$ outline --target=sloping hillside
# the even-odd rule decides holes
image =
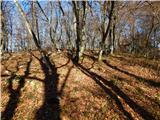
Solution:
[[[1,63],[1,90],[2,94],[1,105],[2,120],[8,120],[12,118],[15,120],[50,119],[55,119],[60,117],[63,120],[120,120],[127,119],[140,120],[147,119],[149,120],[154,119],[159,120],[160,118],[160,62],[155,60],[146,60],[142,58],[134,58],[133,56],[121,55],[108,56],[103,62],[99,63],[96,61],[96,57],[90,56],[86,54],[83,60],[80,64],[75,64],[69,59],[65,53],[52,53],[50,56],[50,61],[55,64],[53,72],[48,71],[40,60],[40,56],[37,51],[31,54],[24,52],[21,53],[14,53],[10,55],[6,54]]]

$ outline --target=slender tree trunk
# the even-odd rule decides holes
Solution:
[[[10,36],[11,36],[10,40],[11,44],[10,49],[11,47],[11,53],[13,50],[13,30],[12,21],[11,23],[11,31]]]
[[[148,33],[145,45],[146,51],[145,52],[148,59],[149,56],[149,48],[150,50],[149,46],[150,48],[149,44],[149,40],[154,27],[154,16],[152,16],[152,21],[149,33]]]
[[[67,18],[65,18],[64,21],[64,27],[66,32],[67,38],[68,36],[67,45],[68,49],[71,50],[73,49],[73,46],[71,40],[71,30],[69,25],[67,25]],[[65,15],[65,17],[66,17],[66,16]]]
[[[37,4],[41,11],[45,17],[47,21],[48,27],[49,25],[49,31],[50,39],[54,49],[55,51],[57,48],[57,46],[55,40],[55,36],[58,25],[58,20],[56,20],[56,25],[55,30],[53,30],[52,25],[51,25],[53,21],[53,17],[52,19],[53,15],[53,3],[54,2],[50,1],[51,10],[50,21],[49,19],[42,8],[38,1],[36,1]]]
[[[8,42],[8,32],[6,28],[6,19],[7,19],[4,14],[3,8],[4,6],[3,5],[3,1],[1,0],[0,3],[1,10],[0,10],[1,24],[1,35],[0,48],[1,54],[0,52],[1,56],[4,51],[8,52],[8,47],[9,49]]]
[[[133,22],[132,29],[132,47],[131,45],[132,49],[131,47],[131,53],[135,53],[135,27]]]
[[[0,37],[1,35],[0,44],[0,56],[2,56],[4,43],[4,35],[3,31],[4,23],[4,19],[2,11],[2,7],[3,5],[2,0],[0,0],[0,24],[1,22],[0,27]]]
[[[111,1],[111,8],[109,14],[109,19],[106,30],[104,34],[102,34],[103,36],[102,35],[101,47],[101,51],[100,49],[98,60],[101,61],[102,61],[102,56],[105,48],[104,45],[109,32],[111,24],[113,12],[114,6],[114,1]]]
[[[41,48],[41,46],[40,46],[37,38],[28,20],[23,10],[18,2],[18,0],[14,0],[15,3],[21,14],[25,21],[26,26],[30,34],[33,38],[35,44],[43,59],[49,69],[51,69],[51,67],[49,63],[48,64],[47,60],[48,62],[47,57],[45,53]]]
[[[39,35],[39,24],[37,16],[36,17],[36,25],[37,37],[38,40],[41,47],[42,43]]]
[[[113,23],[112,30],[112,45],[111,54],[114,54],[115,50],[115,23]]]
[[[49,30],[50,28],[49,34],[50,32],[50,37],[53,47],[53,48],[55,51],[57,47],[55,41],[55,33],[53,33],[52,22],[53,24],[53,3],[54,2],[50,1],[51,11],[50,20],[49,25],[50,23],[49,27],[50,26]],[[56,27],[58,23],[56,21]],[[41,11],[43,11],[43,14],[44,12],[41,8]],[[55,29],[56,30],[57,26]],[[46,15],[45,14],[45,16],[46,16]],[[55,32],[56,32],[57,31],[55,31]]]
[[[18,4],[18,0],[14,0],[16,5],[18,8],[25,21],[26,26],[29,32],[32,36],[35,43],[39,51],[42,51],[40,46],[38,42],[38,40],[33,30],[30,25],[28,20],[26,16],[19,3]]]
[[[35,1],[32,1],[32,27],[34,28],[32,28],[37,38],[39,45],[41,45],[39,34],[39,28],[38,24],[37,11],[36,5]]]

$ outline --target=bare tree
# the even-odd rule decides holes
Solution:
[[[49,63],[46,61],[48,61],[45,53],[42,49],[38,41],[38,39],[35,34],[26,16],[23,10],[18,2],[18,0],[14,0],[15,3],[20,12],[23,17],[25,21],[26,26],[31,36],[32,36],[36,46],[38,49],[38,50],[40,53],[43,59],[47,66],[47,67],[51,69],[51,67]]]
[[[110,30],[110,29],[112,18],[114,6],[114,1],[112,1],[107,4],[107,3],[106,0],[103,4],[103,8],[102,13],[103,11],[102,15],[103,13],[104,17],[103,15],[104,19],[102,22],[101,28],[102,32],[102,40],[100,46],[101,44],[101,49],[99,53],[99,58],[98,58],[100,62],[102,59],[102,55],[105,49],[105,42]],[[105,27],[106,21],[106,17],[105,16],[107,16],[106,9],[106,8],[108,4],[108,10],[107,8],[108,12],[108,22],[107,27]],[[110,43],[108,40],[109,44],[108,46],[110,47]],[[110,49],[109,47],[108,49]]]
[[[75,60],[77,63],[82,56],[85,48],[85,30],[86,14],[86,7],[87,9],[86,4],[87,6],[86,2],[82,1],[84,2],[76,1],[77,2],[73,1],[72,0],[73,9],[74,15],[75,13],[76,23],[76,37],[77,35],[76,42],[76,55]],[[82,9],[80,9],[80,6],[82,6]]]
[[[0,3],[1,11],[0,9],[1,19],[1,39],[0,44],[1,44],[0,48],[1,52],[5,52],[4,51],[8,52],[8,35],[7,24],[6,26],[7,22],[6,8],[5,4],[7,3],[3,3],[5,2],[1,0]]]

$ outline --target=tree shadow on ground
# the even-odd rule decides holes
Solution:
[[[138,76],[127,71],[121,69],[116,66],[114,66],[110,64],[105,60],[102,61],[108,66],[111,67],[111,68],[123,73],[128,75],[132,77],[133,77],[141,82],[144,82],[151,86],[156,87],[158,87],[159,89],[160,85],[160,82],[156,82],[152,79],[148,79]],[[94,61],[98,61],[97,60],[94,56],[91,56],[86,54],[84,55],[90,58]]]
[[[146,92],[142,90],[140,95],[144,97],[142,98],[145,98],[145,101],[147,99],[151,102],[155,104],[155,106],[159,106],[160,108],[160,101],[159,103],[156,99],[152,98],[149,96],[143,93],[144,92]],[[117,80],[122,82],[123,81],[129,84],[133,81],[130,80],[116,75],[113,75],[112,78],[117,81]],[[141,90],[141,88],[140,87],[136,87],[136,91],[137,89],[137,88]],[[129,85],[132,86],[133,88],[133,85]],[[153,107],[152,105],[151,107]],[[142,91],[143,91],[143,92],[142,93]],[[138,95],[139,95],[139,94],[138,93]]]
[[[111,67],[111,68],[123,73],[132,77],[133,77],[138,80],[148,84],[149,85],[155,87],[160,87],[160,82],[155,82],[155,81],[151,79],[147,79],[136,75],[129,72],[121,69],[116,66],[114,66],[110,64],[105,60],[102,61],[108,66]]]
[[[85,54],[83,55],[85,56],[92,59],[93,61],[97,61],[98,59],[95,57],[91,55]]]
[[[60,120],[60,110],[61,112],[60,108],[58,95],[57,91],[58,79],[57,69],[56,69],[54,64],[49,60],[49,57],[45,56],[45,61],[43,56],[42,58],[41,56],[41,59],[38,59],[40,63],[41,67],[41,68],[43,71],[45,76],[44,83],[44,100],[42,105],[37,111],[35,117],[36,120]]]
[[[61,96],[63,95],[64,88],[67,82],[67,80],[70,74],[73,67],[72,65],[68,70],[68,71],[62,85],[59,92],[58,92],[60,97]]]
[[[128,65],[137,65],[141,66],[145,68],[151,69],[155,72],[156,72],[158,76],[160,73],[160,69],[157,64],[155,64],[147,63],[147,62],[143,60],[144,61],[140,60],[132,60],[135,58],[129,59],[128,59],[124,57],[120,56],[120,57],[115,56],[111,56],[121,61],[125,61]]]
[[[70,59],[68,59],[68,61],[64,64],[55,68],[58,68],[56,69],[61,68],[67,65],[70,61]]]
[[[25,69],[24,75],[20,76],[18,76],[14,73],[12,73],[10,78],[8,80],[9,85],[8,86],[8,90],[10,95],[9,96],[9,100],[3,113],[2,114],[2,120],[11,120],[13,116],[15,113],[15,109],[17,108],[21,94],[21,90],[24,86],[25,84],[25,80],[28,75],[29,75],[30,67],[32,60],[32,58],[30,58],[29,62],[27,64],[26,71]],[[18,86],[17,89],[13,89],[13,81],[17,76],[19,80],[18,82]],[[18,69],[18,64],[17,67],[17,72],[19,68]]]
[[[113,84],[113,82],[107,80],[93,72],[89,71],[88,70],[88,69],[81,65],[77,63],[76,64],[73,60],[73,62],[77,67],[78,68],[85,74],[94,80],[106,93],[107,94],[114,100],[119,109],[124,114],[127,119],[129,119],[133,120],[133,118],[129,112],[125,110],[125,109],[122,104],[119,98],[118,97],[118,96],[122,98],[125,102],[128,105],[137,113],[143,118],[146,120],[153,120],[154,118],[151,114],[140,106],[129,97],[121,90],[117,86]]]

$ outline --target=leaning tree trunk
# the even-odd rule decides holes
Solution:
[[[29,32],[31,36],[32,36],[36,46],[42,57],[48,68],[51,69],[51,67],[49,63],[48,64],[47,60],[48,62],[47,57],[45,53],[42,49],[35,34],[26,16],[23,10],[18,2],[18,0],[14,0],[15,3],[21,14],[25,21],[24,21],[26,25],[27,29]]]
[[[56,19],[56,26],[54,31],[51,25],[53,20],[53,14],[52,16],[53,12],[53,9],[52,11],[53,5],[52,1],[50,1],[51,10],[50,13],[51,11],[50,20],[49,19],[42,8],[39,2],[37,0],[36,2],[41,11],[45,17],[48,25],[49,27],[49,33],[51,42],[54,50],[58,49],[57,48],[56,41],[55,43],[55,38],[56,30],[58,26],[58,23]]]
[[[39,29],[38,22],[37,11],[36,4],[33,0],[32,3],[32,28],[37,38],[39,46],[40,44],[41,46],[41,43],[39,35]]]

